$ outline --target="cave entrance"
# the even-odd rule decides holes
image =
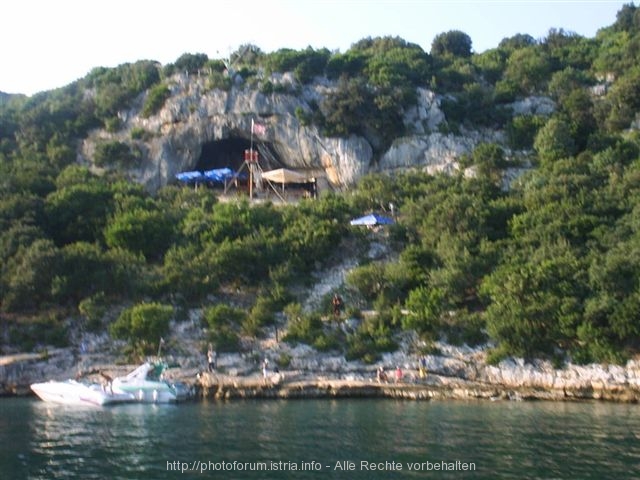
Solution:
[[[227,167],[237,172],[243,166],[244,160],[244,152],[252,147],[249,140],[241,137],[230,137],[230,138],[208,142],[203,144],[200,156],[194,170],[205,171]],[[280,160],[271,143],[267,142],[254,142],[254,149],[259,152],[259,165],[265,171],[285,167],[284,163]]]

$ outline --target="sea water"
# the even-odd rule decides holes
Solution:
[[[199,478],[314,479],[345,478],[378,479],[429,478],[462,479],[571,479],[640,478],[640,406],[627,404],[597,403],[455,401],[327,400],[196,402],[173,405],[121,405],[109,407],[78,407],[50,404],[34,399],[0,398],[0,474],[3,479],[179,479]]]

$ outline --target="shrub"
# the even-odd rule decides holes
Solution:
[[[132,140],[147,140],[151,138],[152,134],[143,128],[141,127],[135,127],[131,129],[130,135]]]
[[[209,328],[214,329],[222,326],[239,325],[246,318],[246,311],[224,304],[218,304],[216,305],[205,309],[203,316],[204,320]]]
[[[223,304],[219,304],[205,309],[203,317],[209,329],[209,340],[214,344],[216,349],[220,351],[237,351],[239,344],[239,336],[237,331],[247,315],[243,310]]]
[[[273,324],[275,320],[275,314],[277,307],[273,299],[266,296],[260,296],[243,322],[242,327],[245,333],[251,336],[257,336],[261,328],[267,325]]]
[[[311,345],[322,335],[323,329],[323,324],[319,315],[315,314],[302,315],[290,316],[287,324],[287,333],[285,337],[285,341],[292,342],[301,342]]]
[[[128,145],[118,141],[108,141],[96,145],[94,156],[94,162],[96,166],[103,167],[111,165],[131,166],[141,158],[141,152],[134,150]]]
[[[146,355],[154,353],[161,339],[169,333],[169,327],[170,321],[174,314],[173,306],[156,303],[141,303],[123,311],[119,317],[110,327],[110,333],[115,338],[127,340],[136,354]]]
[[[141,113],[144,118],[147,118],[156,113],[162,108],[165,102],[171,95],[171,91],[165,83],[161,83],[153,86],[149,91],[145,100]]]
[[[99,292],[82,300],[78,305],[78,309],[81,314],[87,318],[89,331],[98,332],[102,324],[102,320],[107,310],[107,304],[104,292]]]
[[[6,321],[7,331],[5,338],[10,345],[19,347],[21,351],[33,351],[34,349],[48,346],[63,347],[68,346],[68,331],[60,315],[56,312],[45,312],[32,317],[27,317],[16,320],[11,319]]]

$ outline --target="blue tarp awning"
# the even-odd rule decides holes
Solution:
[[[222,168],[220,169],[216,169],[205,171],[204,174],[207,180],[223,183],[234,176],[234,172],[229,168]]]
[[[205,177],[202,172],[196,171],[191,171],[187,172],[182,172],[175,175],[179,181],[187,182],[191,182],[204,181]]]
[[[393,224],[394,220],[388,217],[376,214],[370,214],[350,221],[350,225],[362,225],[366,226],[385,225]]]

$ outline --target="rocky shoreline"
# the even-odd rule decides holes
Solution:
[[[627,388],[584,388],[564,390],[552,389],[548,390],[530,387],[515,387],[460,381],[446,384],[428,383],[395,383],[379,384],[372,381],[336,380],[316,380],[308,379],[273,385],[262,383],[258,381],[250,383],[226,382],[215,381],[198,386],[198,398],[223,400],[244,399],[303,399],[380,398],[408,400],[501,400],[516,401],[535,400],[558,401],[597,400],[627,403],[636,403],[640,398],[640,391]]]
[[[165,358],[170,362],[181,366],[167,370],[167,378],[185,383],[193,387],[195,399],[231,400],[235,399],[380,398],[415,400],[462,400],[473,399],[496,400],[538,400],[559,401],[596,400],[633,403],[640,401],[640,362],[630,361],[625,366],[599,365],[567,365],[559,370],[546,361],[525,362],[518,359],[508,359],[495,366],[484,363],[485,352],[481,349],[440,345],[438,355],[426,355],[427,376],[420,376],[416,368],[420,357],[400,351],[386,355],[375,365],[346,361],[342,356],[319,353],[305,345],[293,346],[273,343],[256,354],[220,354],[216,371],[207,372],[201,356],[182,356]],[[56,349],[43,354],[21,354],[0,357],[0,395],[31,395],[29,384],[53,378],[59,380],[104,372],[112,376],[125,374],[136,366],[118,363],[112,355],[80,355],[70,349]],[[375,370],[381,366],[390,369],[401,367],[404,376],[398,382],[391,374],[388,381],[377,381]],[[272,367],[284,356],[289,359],[288,366],[278,369],[270,369],[265,377],[260,367],[260,358],[268,358]]]

